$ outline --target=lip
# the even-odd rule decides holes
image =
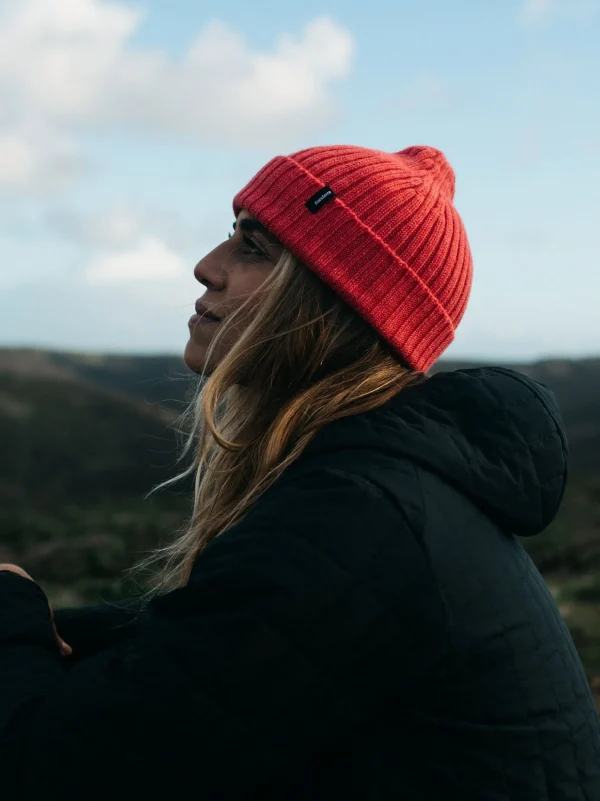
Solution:
[[[197,300],[195,304],[196,316],[204,322],[209,323],[217,323],[221,322],[221,318],[216,314],[206,305],[199,300]]]
[[[213,320],[194,313],[190,318],[188,322],[188,326],[191,330],[197,327],[208,327],[215,326],[219,325],[220,321]]]

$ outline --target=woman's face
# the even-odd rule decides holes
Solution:
[[[206,288],[206,292],[196,303],[197,313],[189,320],[190,337],[185,349],[184,360],[187,366],[195,372],[200,373],[206,368],[207,373],[212,372],[242,334],[248,320],[237,323],[215,349],[210,361],[210,365],[206,365],[207,351],[222,321],[238,309],[246,299],[260,287],[279,259],[283,250],[281,243],[243,209],[237,218],[232,235],[200,260],[194,271],[195,279]]]

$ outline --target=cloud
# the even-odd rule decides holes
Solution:
[[[552,0],[523,0],[520,12],[520,20],[527,25],[536,25],[544,21],[549,15],[553,9],[552,4]]]
[[[106,246],[121,247],[131,245],[145,228],[143,216],[125,207],[115,207],[97,215],[80,218],[74,222],[80,226],[81,237],[86,243]],[[151,230],[150,226],[146,226]]]
[[[243,37],[221,21],[212,21],[200,31],[181,60],[163,51],[131,45],[131,39],[144,19],[141,10],[105,0],[4,0],[0,14],[0,185],[33,189],[39,184],[47,189],[60,185],[86,166],[78,145],[78,136],[87,129],[113,129],[187,136],[193,141],[243,144],[248,146],[286,141],[334,119],[336,112],[330,94],[331,84],[348,76],[354,49],[352,36],[328,17],[315,18],[297,37],[283,35],[269,51],[255,51]]]
[[[205,238],[210,229],[204,230],[199,226],[197,231],[186,225],[178,215],[169,210],[134,207],[122,200],[117,199],[110,205],[91,213],[83,213],[69,209],[50,208],[45,215],[45,220],[58,235],[71,243],[84,248],[95,248],[117,250],[135,246],[144,235],[150,232],[164,241],[169,248],[175,250],[183,250],[192,248]]]
[[[57,130],[47,130],[44,136],[44,126],[41,120],[36,130],[29,130],[36,127],[25,124],[3,128],[0,123],[0,187],[16,189],[23,187],[31,187],[35,195],[43,195],[50,191],[59,189],[68,184],[74,178],[83,172],[87,161],[76,147],[74,142]],[[3,98],[0,85],[0,103]]]
[[[560,17],[568,17],[583,20],[587,19],[598,11],[600,6],[598,0],[522,0],[521,6],[519,10],[519,21],[527,27],[539,27],[553,18]]]
[[[149,283],[141,282],[125,286],[100,285],[94,286],[72,281],[58,281],[54,279],[8,288],[3,295],[3,313],[0,317],[0,339],[4,345],[44,347],[115,352],[133,351],[151,353],[169,352],[182,354],[189,335],[187,322],[194,311],[194,301],[203,293],[190,271],[185,279]]]
[[[83,277],[84,282],[91,286],[118,286],[170,280],[183,278],[185,274],[185,265],[182,257],[168,248],[164,242],[157,238],[149,236],[141,240],[136,247],[96,257],[84,272]]]

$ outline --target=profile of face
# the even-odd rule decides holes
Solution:
[[[227,335],[219,342],[210,359],[210,364],[206,363],[208,350],[222,322],[233,313],[256,292],[270,274],[283,252],[283,246],[275,237],[245,210],[241,210],[234,225],[233,234],[199,261],[194,270],[195,279],[206,288],[205,294],[196,301],[196,312],[188,322],[190,335],[184,354],[185,364],[196,373],[211,373],[240,337],[249,320],[248,316],[227,331]]]

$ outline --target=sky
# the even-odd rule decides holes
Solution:
[[[60,0],[0,0],[0,347],[22,346],[106,353],[182,353],[188,338],[187,320],[202,289],[192,276],[196,262],[231,232],[233,195],[273,156],[321,144],[352,144],[395,152],[414,144],[432,145],[444,151],[457,174],[456,205],[466,226],[474,258],[474,282],[467,310],[445,357],[493,361],[600,356],[600,263],[597,246],[600,205],[600,0],[372,0],[368,3],[327,0],[240,2]]]

